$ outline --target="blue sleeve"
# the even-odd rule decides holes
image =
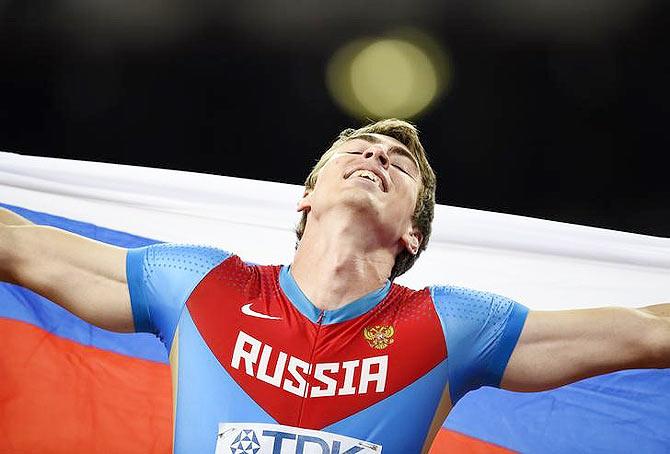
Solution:
[[[444,332],[447,345],[449,383],[451,400],[454,405],[466,392],[484,386],[498,387],[510,357],[522,330],[528,311],[526,307],[508,298],[490,293],[450,286],[430,288],[431,294]]]
[[[135,330],[155,333],[166,346],[169,352],[179,318],[184,305],[195,287],[209,271],[231,255],[227,252],[209,247],[168,244],[156,244],[150,246],[127,250],[126,270]]]

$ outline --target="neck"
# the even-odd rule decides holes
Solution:
[[[389,277],[395,260],[396,246],[379,244],[375,239],[374,228],[356,219],[350,219],[344,214],[340,213],[327,219],[310,219],[295,255],[291,270],[291,274],[302,291],[316,307],[322,310],[332,310],[337,309],[383,286]]]

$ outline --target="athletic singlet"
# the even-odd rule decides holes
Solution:
[[[261,266],[245,264],[240,258],[215,248],[160,244],[127,251],[127,276],[136,331],[154,332],[168,348],[172,370],[174,398],[174,452],[252,454],[260,452],[346,454],[376,452],[382,448],[384,454],[422,452],[431,428],[441,424],[438,405],[446,390],[454,404],[467,392],[485,385],[498,386],[527,316],[527,308],[499,295],[450,286],[430,287],[417,291],[390,283],[337,310],[321,311],[306,298],[291,275],[290,266]],[[358,444],[347,445],[353,438]]]

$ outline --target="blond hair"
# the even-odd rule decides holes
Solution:
[[[319,172],[334,154],[336,148],[348,141],[366,134],[381,134],[394,138],[406,146],[418,162],[421,179],[421,183],[412,219],[413,224],[421,233],[423,238],[416,254],[404,250],[397,255],[390,277],[391,281],[410,269],[421,253],[426,248],[431,232],[431,226],[434,215],[436,180],[435,173],[428,162],[426,153],[418,138],[418,131],[415,126],[405,121],[396,119],[387,119],[372,123],[358,129],[346,129],[340,133],[329,149],[322,155],[306,179],[305,188],[308,192],[314,189]],[[305,230],[308,214],[304,210],[301,219],[296,228],[298,244]]]

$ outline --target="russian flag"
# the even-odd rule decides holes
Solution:
[[[5,347],[0,350],[0,453],[75,452],[170,453],[172,427],[170,373],[163,345],[150,334],[117,334],[93,327],[43,298],[18,286],[0,283],[0,328]],[[298,217],[291,212],[301,187],[180,172],[0,154],[0,200],[2,205],[39,224],[51,225],[122,247],[138,247],[160,240],[212,244],[238,253],[252,262],[290,262],[293,240],[292,227]],[[608,305],[639,306],[667,301],[670,290],[670,240],[505,215],[439,206],[430,249],[401,283],[415,288],[432,283],[456,284],[508,295],[537,310]],[[462,452],[484,453],[523,452],[557,453],[590,452],[670,453],[670,370],[631,370],[597,377],[543,393],[513,393],[486,387],[468,394],[456,405],[434,442],[431,453]]]

